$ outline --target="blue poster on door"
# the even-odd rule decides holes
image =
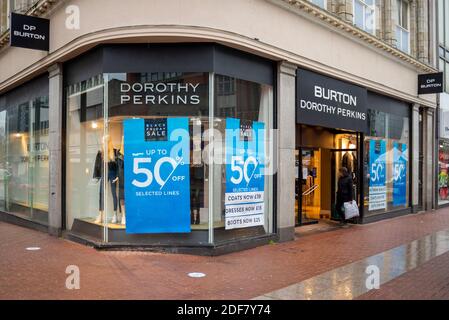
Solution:
[[[369,175],[369,211],[373,211],[383,209],[385,209],[387,200],[386,193],[386,144],[385,140],[370,140],[369,147],[369,165],[368,169]]]
[[[159,118],[155,119],[124,119],[125,184],[126,233],[181,233],[190,232],[190,178],[189,173],[190,149],[189,118]]]
[[[408,160],[407,151],[407,145],[399,142],[394,142],[393,145],[393,206],[402,206],[406,204],[407,178],[407,164]]]
[[[265,125],[261,122],[243,120],[231,118],[226,118],[226,134],[225,138],[226,148],[226,182],[225,205],[225,229],[243,228],[264,225],[264,173],[265,151]]]

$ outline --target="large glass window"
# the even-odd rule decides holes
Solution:
[[[216,74],[215,78],[214,113],[214,128],[218,129],[220,140],[214,138],[215,150],[221,150],[222,163],[215,162],[213,168],[214,182],[214,213],[215,241],[218,242],[244,236],[251,236],[272,233],[272,224],[273,190],[271,168],[271,153],[273,145],[270,135],[273,124],[273,90],[272,86]]]
[[[188,167],[190,179],[188,187],[190,191],[190,226],[192,230],[208,230],[208,172],[206,163],[203,158],[203,150],[207,145],[202,139],[203,134],[209,125],[208,73],[151,72],[149,73],[125,73],[100,75],[67,88],[68,120],[67,195],[67,206],[69,229],[74,224],[88,223],[107,227],[114,230],[127,229],[127,218],[128,209],[134,207],[134,195],[132,201],[125,202],[125,191],[126,177],[134,181],[140,181],[150,169],[145,164],[148,157],[127,169],[125,150],[133,145],[131,133],[127,136],[125,132],[125,121],[130,120],[144,121],[153,125],[162,120],[170,127],[170,119],[186,119],[188,124],[186,128],[187,146],[190,150],[190,159],[184,159]],[[158,176],[154,171],[149,173],[148,181],[156,181]],[[142,151],[146,152],[145,141],[142,134]],[[174,209],[179,199],[174,196],[172,200]],[[142,192],[148,189],[149,185],[141,185]],[[160,179],[170,179],[161,172]],[[130,128],[136,124],[128,121]],[[103,99],[108,101],[103,108]],[[160,212],[161,216],[170,212]],[[160,170],[165,170],[163,164]]]
[[[0,210],[43,224],[48,224],[49,169],[48,129],[49,124],[48,101],[48,96],[41,96],[21,103],[8,105],[4,108],[0,108]]]
[[[396,115],[375,110],[369,110],[369,135],[365,136],[364,157],[364,166],[365,174],[364,191],[365,215],[367,216],[409,207],[409,118]]]
[[[354,0],[353,4],[354,20],[354,24],[359,28],[365,31],[370,33],[374,33],[375,29],[375,0]]]
[[[438,161],[438,204],[441,205],[449,203],[449,135],[449,103],[448,94],[444,93],[440,95],[439,122],[439,138]]]
[[[94,176],[95,163],[98,150],[102,150],[103,140],[103,128],[104,124],[103,119],[103,75],[97,75],[87,80],[78,83],[70,84],[66,89],[67,119],[66,176],[66,202],[67,228],[71,229],[74,222],[76,223],[77,219],[82,220],[95,221],[102,205],[99,198],[99,182]]]
[[[449,204],[449,139],[440,139],[439,143],[438,164],[438,204],[440,205]]]
[[[271,86],[226,76],[191,72],[147,72],[143,73],[119,73],[99,75],[82,82],[68,85],[66,89],[67,103],[67,160],[66,167],[67,227],[73,231],[87,234],[107,242],[151,239],[150,234],[164,237],[163,243],[208,243],[240,237],[272,233],[272,178],[258,169],[270,166],[270,147],[267,138],[272,127],[273,90]],[[247,160],[246,154],[238,154],[246,164],[234,160],[232,169],[242,174],[242,180],[258,198],[253,201],[235,203],[233,214],[227,216],[225,198],[230,177],[227,173],[227,153],[232,152],[227,141],[231,141],[240,128],[236,123],[243,125],[252,138],[244,138],[240,151],[249,152],[252,158]],[[253,211],[237,215],[239,207],[250,211],[252,205]],[[241,225],[226,225],[231,219],[234,223],[240,218]],[[252,187],[253,180],[259,182]]]

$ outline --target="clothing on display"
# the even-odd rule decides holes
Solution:
[[[124,199],[124,166],[123,155],[121,155],[117,149],[113,149],[114,156],[112,160],[108,161],[108,182],[110,183],[110,187],[113,201],[113,210],[116,212],[118,208],[121,213],[123,209],[119,205],[119,198],[120,200]],[[104,210],[104,201],[103,178],[103,153],[100,151],[98,151],[94,165],[93,178],[100,180],[99,201],[99,210],[102,211]],[[117,194],[117,184],[120,187]]]

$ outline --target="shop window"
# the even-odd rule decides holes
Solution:
[[[396,34],[397,46],[401,51],[408,53],[410,52],[410,40],[409,17],[409,5],[408,1],[402,0],[397,0],[396,4],[397,4],[396,30]]]
[[[222,164],[214,162],[213,173],[215,178],[214,191],[216,198],[213,209],[214,239],[218,242],[246,236],[263,235],[272,232],[273,183],[272,176],[269,172],[270,166],[270,151],[272,146],[269,135],[273,126],[273,90],[272,86],[257,83],[223,75],[215,75],[214,114],[214,126],[220,134],[222,140],[215,139],[215,149],[222,150]]]
[[[48,132],[49,121],[48,104],[48,96],[42,96],[17,104],[8,105],[5,109],[0,108],[0,210],[42,224],[48,224],[49,167]]]
[[[73,84],[67,86],[67,133],[66,194],[67,228],[75,232],[84,232],[106,242],[123,241],[128,236],[146,237],[150,234],[172,234],[166,241],[171,243],[182,238],[183,244],[196,243],[218,242],[239,237],[272,233],[272,176],[263,176],[261,169],[267,165],[269,147],[266,137],[272,127],[273,90],[271,86],[220,75],[213,76],[214,90],[209,89],[211,73],[150,72],[146,73],[103,74],[104,84],[87,89],[83,84],[89,80],[74,85],[81,90],[72,92]],[[257,199],[248,203],[240,201],[230,208],[225,200],[229,178],[226,155],[231,151],[229,141],[237,137],[229,136],[239,130],[241,124],[249,134],[251,139],[244,137],[242,152],[251,151],[250,161],[244,154],[233,155],[242,158],[246,165],[234,160],[231,172],[241,173],[245,186],[235,192],[236,196],[255,195]],[[212,94],[214,102],[214,117],[210,117],[210,101]],[[238,207],[247,210],[237,215]],[[235,214],[225,215],[231,208]],[[121,234],[118,238],[114,236],[117,232]],[[244,193],[247,185],[252,186]]]
[[[449,139],[440,139],[439,143],[438,162],[438,205],[443,205],[449,203]]]
[[[370,109],[368,118],[370,135],[365,137],[364,156],[364,169],[366,178],[364,183],[365,205],[365,216],[379,214],[409,207],[409,118]]]
[[[375,0],[354,0],[353,4],[354,20],[354,24],[359,28],[369,33],[375,33]]]
[[[68,228],[77,231],[86,229],[85,224],[101,226],[111,230],[124,230],[128,233],[187,233],[191,231],[208,231],[208,200],[209,186],[207,161],[203,161],[202,153],[207,145],[201,138],[209,126],[208,87],[208,73],[154,73],[124,73],[104,75],[104,84],[90,90],[84,88],[81,81],[81,91],[67,95],[67,143],[68,147],[67,166],[67,218]],[[168,131],[175,129],[184,129],[180,143],[189,150],[190,157],[181,160],[175,157],[177,163],[172,162],[158,154],[161,165],[157,170],[148,166],[154,157],[148,158],[150,145],[142,130],[142,135],[133,136],[132,131],[143,123],[146,131],[148,126],[162,126],[162,122]],[[156,205],[171,205],[160,212],[147,211],[148,217],[139,216],[141,210],[148,210],[137,197],[147,197],[150,193],[162,195]],[[190,198],[186,199],[170,191],[163,187],[168,186],[174,177],[181,179],[180,168],[183,173],[183,187]],[[166,226],[163,218],[177,215],[187,211],[188,217],[171,229]],[[124,152],[133,148],[142,148],[142,154],[134,159],[128,168],[127,158],[135,156]],[[97,232],[96,236],[108,241],[104,233]],[[161,187],[156,192],[151,188],[157,184]],[[125,196],[132,187],[134,193],[130,193],[126,201]],[[152,151],[163,152],[156,148]],[[162,149],[165,144],[161,141]]]

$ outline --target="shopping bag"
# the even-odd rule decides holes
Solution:
[[[359,211],[358,206],[355,200],[352,201],[344,203],[344,209],[345,219],[348,220],[352,218],[360,216],[359,215]]]

